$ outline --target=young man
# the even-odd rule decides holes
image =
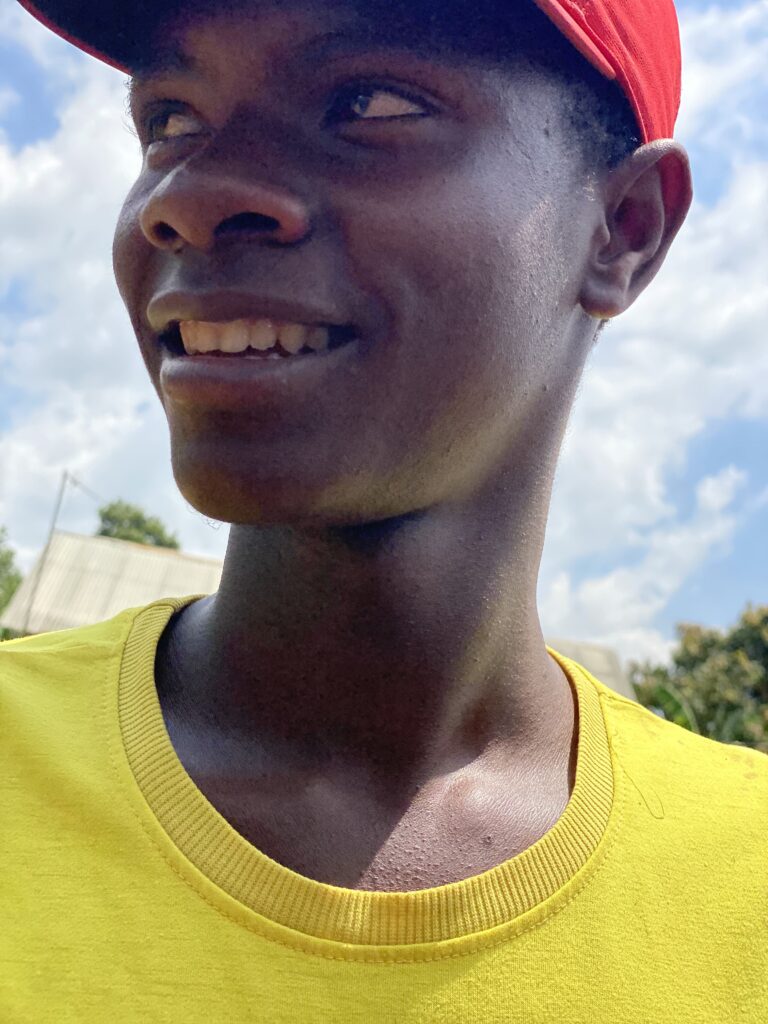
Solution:
[[[534,599],[552,478],[571,403],[601,322],[624,311],[652,280],[685,216],[691,197],[687,157],[672,137],[680,84],[677,24],[670,0],[519,0],[431,3],[242,0],[238,4],[24,0],[35,15],[81,47],[132,74],[131,107],[145,162],[116,227],[114,272],[153,385],[169,418],[175,477],[184,496],[205,515],[233,523],[220,591],[133,609],[93,627],[13,641],[0,648],[4,841],[1,1017],[4,1022],[442,1022],[611,1022],[716,1024],[765,1021],[768,1002],[768,758],[692,735],[619,696],[544,645]]]

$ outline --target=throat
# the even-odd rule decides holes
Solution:
[[[459,770],[431,779],[395,800],[382,799],[380,782],[351,767],[322,774],[285,760],[278,763],[237,737],[192,730],[169,714],[165,721],[177,756],[200,791],[224,819],[251,845],[284,867],[316,881],[345,888],[369,891],[407,892],[449,884],[490,870],[536,843],[556,823],[566,806],[571,792],[562,774],[550,777],[496,757],[462,766]]]

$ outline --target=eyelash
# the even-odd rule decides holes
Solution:
[[[402,87],[398,87],[389,83],[366,80],[361,80],[347,83],[335,90],[324,119],[326,124],[334,124],[368,120],[377,121],[388,121],[422,117],[427,116],[436,112],[436,108],[421,97]],[[349,104],[364,95],[372,95],[378,92],[388,93],[424,109],[419,115],[415,113],[375,118],[342,118],[333,112],[344,103]]]
[[[422,97],[414,94],[408,90],[389,84],[367,80],[360,80],[353,82],[349,82],[334,90],[333,96],[328,105],[323,121],[324,125],[334,125],[367,121],[389,122],[399,120],[415,119],[436,113],[437,108]],[[339,117],[338,108],[345,103],[350,104],[362,95],[375,93],[380,91],[387,92],[423,108],[423,113],[414,113],[374,118]],[[183,102],[171,100],[161,100],[152,104],[141,118],[142,131],[148,145],[188,137],[184,135],[168,138],[153,138],[153,130],[157,127],[162,127],[173,114],[186,114],[189,110]]]
[[[184,104],[178,101],[165,100],[153,103],[141,119],[143,134],[148,144],[171,141],[167,139],[153,139],[153,127],[158,126],[164,126],[173,114],[186,114]]]

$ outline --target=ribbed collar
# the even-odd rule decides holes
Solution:
[[[423,890],[398,893],[349,890],[309,879],[272,860],[252,845],[223,818],[192,781],[175,752],[165,726],[155,684],[154,665],[158,640],[173,614],[204,594],[180,599],[166,599],[147,606],[136,615],[126,643],[119,680],[118,709],[123,744],[130,768],[147,804],[172,844],[212,883],[263,918],[308,937],[357,946],[386,947],[441,942],[475,935],[513,921],[557,893],[589,861],[605,832],[613,802],[613,772],[602,709],[595,683],[580,667],[550,650],[567,675],[577,696],[579,729],[575,784],[566,809],[554,826],[530,848],[492,869],[462,881]]]

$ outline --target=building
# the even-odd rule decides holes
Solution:
[[[0,626],[22,635],[66,629],[105,620],[125,609],[147,604],[161,597],[211,593],[217,590],[222,572],[222,561],[186,554],[173,549],[96,536],[86,536],[54,530],[51,541],[0,616]]]

